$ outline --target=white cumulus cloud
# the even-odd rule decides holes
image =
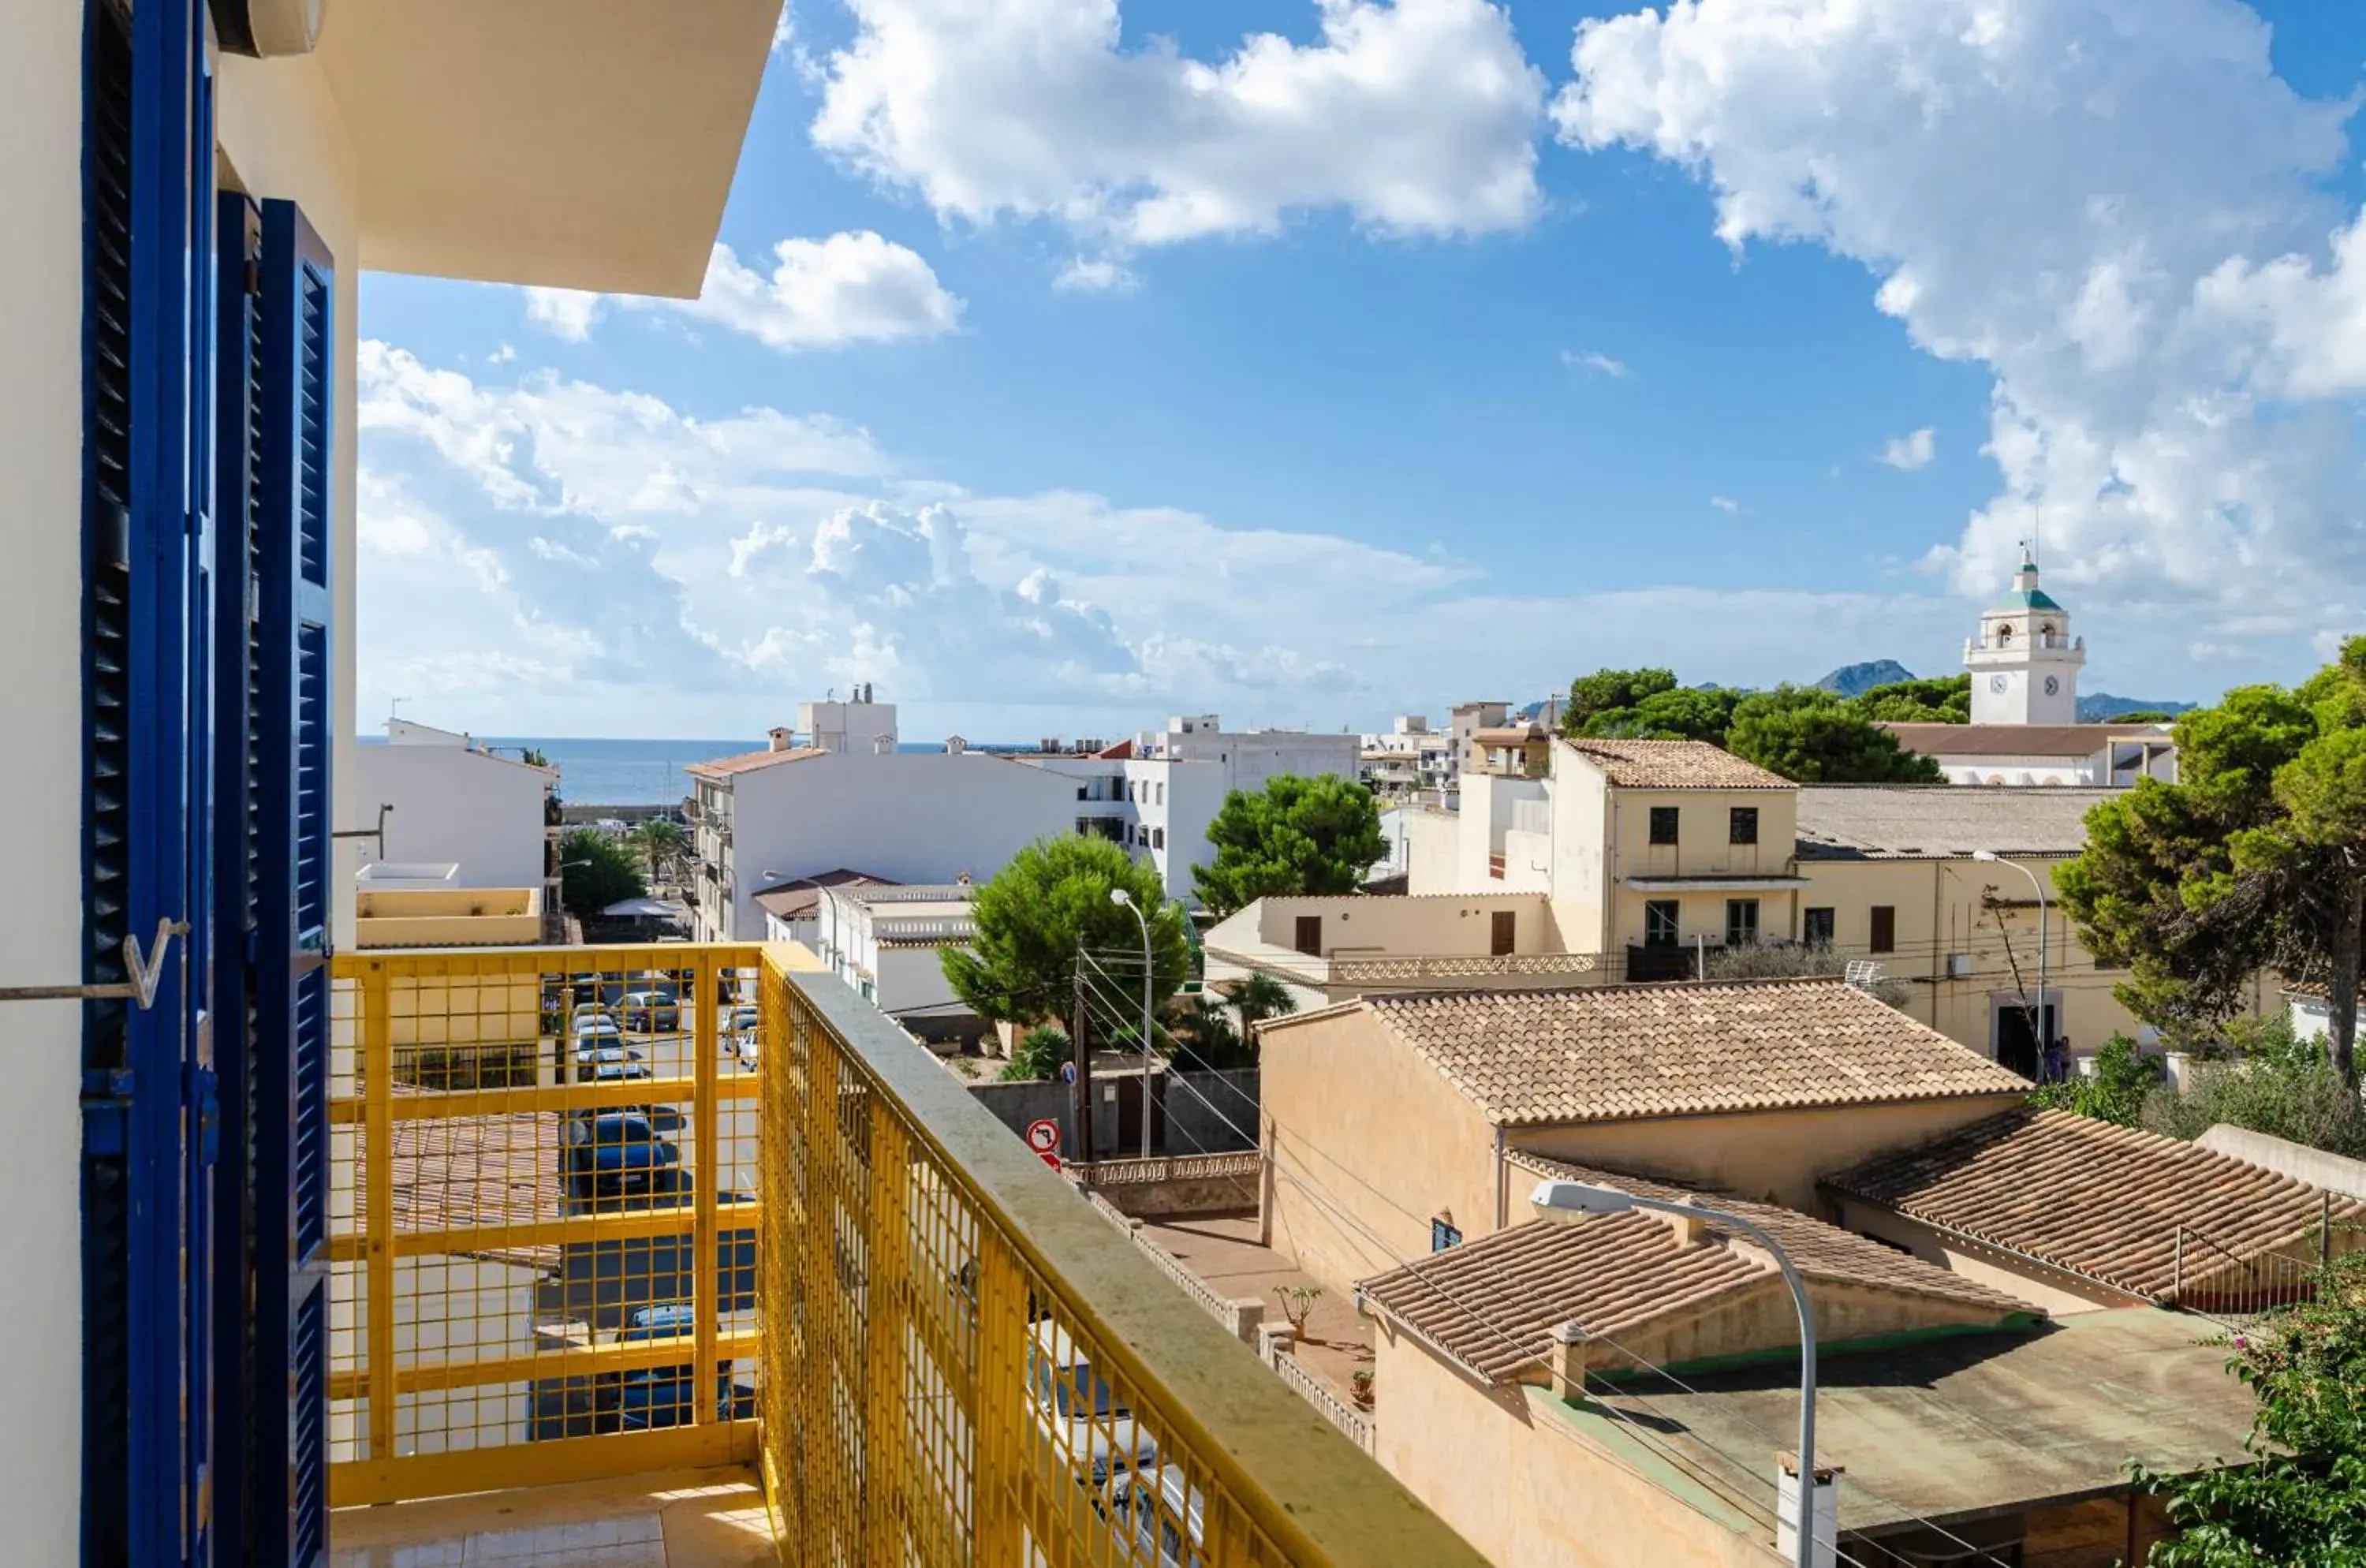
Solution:
[[[924,257],[869,231],[839,232],[822,240],[785,239],[774,246],[772,269],[767,276],[742,263],[729,245],[716,243],[698,298],[682,300],[533,288],[525,289],[528,318],[561,338],[582,341],[611,308],[659,313],[727,328],[784,353],[931,337],[957,331],[964,303],[943,288]]]
[[[2295,641],[2321,626],[2329,604],[2366,592],[2366,458],[2348,400],[2366,389],[2366,243],[2325,189],[2344,157],[2349,103],[2305,99],[2273,73],[2268,26],[2241,0],[1697,0],[1580,25],[1571,82],[1551,109],[1563,141],[1585,149],[1635,148],[1696,175],[1714,194],[1716,233],[1739,253],[1754,241],[1813,243],[1867,269],[1872,299],[1925,353],[1984,366],[1993,378],[1988,450],[2001,471],[2000,493],[1931,558],[1968,592],[1991,589],[2038,513],[2055,580],[2135,614],[2271,622]]]
[[[1541,204],[1533,167],[1545,83],[1522,54],[1504,9],[1485,0],[1315,0],[1320,39],[1301,46],[1274,34],[1255,34],[1220,61],[1189,58],[1166,40],[1123,49],[1116,0],[849,0],[859,28],[851,45],[832,55],[814,141],[884,183],[917,191],[940,216],[983,223],[1003,216],[1053,219],[1110,245],[1154,245],[1209,235],[1273,230],[1291,212],[1337,208],[1378,230],[1409,233],[1485,232],[1524,226]]]
[[[1876,461],[1903,472],[1917,471],[1928,466],[1935,457],[1935,433],[1932,427],[1921,427],[1905,435],[1887,441]]]
[[[1578,351],[1564,349],[1560,353],[1561,364],[1570,369],[1588,371],[1616,379],[1628,378],[1633,373],[1627,364],[1607,355],[1594,351]]]

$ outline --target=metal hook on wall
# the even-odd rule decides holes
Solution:
[[[126,934],[122,945],[126,967],[131,978],[124,982],[44,987],[0,987],[0,1002],[21,1001],[130,999],[144,1011],[152,1009],[163,971],[164,959],[173,936],[187,937],[191,929],[188,922],[168,919],[160,919],[153,944],[144,956],[137,934]]]

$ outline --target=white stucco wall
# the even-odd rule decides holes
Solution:
[[[1176,761],[1163,759],[1118,759],[1049,754],[1019,756],[1011,761],[1068,780],[1074,817],[1112,819],[1121,824],[1137,860],[1146,859],[1158,870],[1166,897],[1189,903],[1195,897],[1191,867],[1211,863],[1215,853],[1206,836],[1226,794],[1226,770],[1217,762]],[[1093,792],[1088,799],[1075,798],[1078,787]]]
[[[381,804],[394,807],[387,818],[383,860],[397,863],[455,863],[459,867],[453,884],[468,887],[539,887],[544,884],[546,788],[553,776],[546,771],[456,745],[365,745],[354,747],[353,825],[375,827]]]
[[[0,313],[0,470],[8,474],[8,499],[0,514],[0,665],[12,674],[4,705],[10,744],[0,750],[0,796],[25,830],[10,852],[17,897],[0,908],[0,985],[67,983],[80,975],[81,644],[81,6],[51,4],[0,8],[0,195],[13,231],[0,252],[0,294],[17,304]],[[7,1556],[31,1564],[75,1562],[81,1432],[78,1166],[80,1009],[73,1003],[0,1003],[0,1057],[8,1062],[13,1130],[0,1144],[0,1182],[9,1198],[0,1215],[0,1317],[10,1328],[0,1347],[0,1381],[20,1416],[0,1425],[0,1517],[6,1517]]]
[[[768,885],[843,867],[904,883],[951,883],[963,871],[981,883],[994,874],[1019,849],[1040,839],[1075,831],[1075,781],[1038,769],[983,754],[909,753],[881,755],[838,754],[807,758],[741,773],[733,779],[733,941],[761,940],[766,918],[753,896]]]

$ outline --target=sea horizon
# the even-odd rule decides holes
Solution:
[[[687,766],[762,749],[765,739],[650,739],[585,737],[521,737],[470,734],[472,743],[500,752],[536,751],[561,771],[558,796],[564,803],[581,806],[656,806],[678,804],[691,793]],[[942,750],[942,741],[907,742],[897,745],[898,753],[929,753]],[[973,750],[1036,751],[1035,743],[979,743]],[[362,735],[356,738],[364,745],[387,744],[384,735]]]

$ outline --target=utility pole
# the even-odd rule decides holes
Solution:
[[[1095,1158],[1091,1119],[1092,1102],[1089,1046],[1087,1035],[1088,1016],[1086,1002],[1086,984],[1081,960],[1074,976],[1074,1024],[1072,1032],[1075,1069],[1072,1106],[1079,1156],[1087,1165]]]

